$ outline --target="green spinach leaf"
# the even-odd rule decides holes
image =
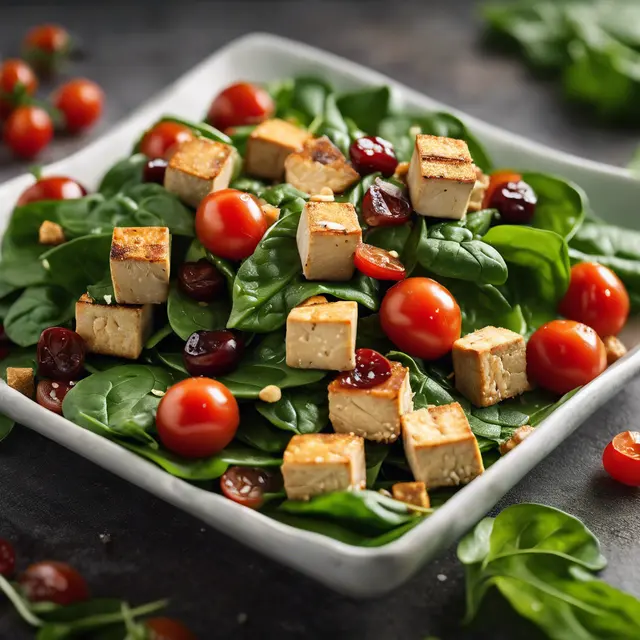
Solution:
[[[199,330],[215,330],[224,328],[229,317],[230,308],[226,299],[222,298],[209,303],[199,302],[185,295],[174,282],[171,287],[168,299],[167,310],[169,323],[173,331],[183,340],[187,340],[192,333]]]
[[[337,105],[343,117],[353,120],[359,128],[371,135],[377,135],[380,122],[389,114],[391,103],[391,90],[386,86],[371,87],[343,94],[337,99]]]
[[[299,434],[317,433],[326,427],[329,420],[326,384],[320,384],[284,391],[282,397],[277,403],[269,403],[259,402],[256,406],[257,411],[272,424],[279,429],[290,431]]]
[[[116,163],[104,176],[98,188],[99,193],[108,198],[113,196],[131,186],[142,183],[143,177],[143,169],[148,160],[144,154],[138,153],[123,159]]]

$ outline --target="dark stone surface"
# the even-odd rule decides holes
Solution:
[[[463,630],[459,625],[464,601],[464,578],[453,548],[387,599],[365,602],[350,601],[244,548],[193,519],[26,429],[18,429],[0,448],[0,535],[16,541],[20,566],[44,557],[68,560],[83,570],[96,595],[116,595],[138,603],[170,595],[172,613],[188,622],[201,638],[315,638],[420,639],[430,635],[445,639],[524,637],[532,629],[506,612],[485,617],[486,625]],[[361,61],[435,97],[506,128],[573,152],[613,163],[625,163],[636,141],[629,133],[594,129],[560,104],[555,87],[533,79],[519,63],[485,51],[479,44],[479,25],[472,2],[296,2],[193,2],[87,3],[61,1],[49,4],[4,2],[0,24],[0,46],[3,57],[15,53],[24,30],[35,22],[55,19],[82,37],[88,56],[73,66],[72,75],[85,75],[101,83],[109,96],[106,117],[92,136],[97,135],[222,44],[248,31],[263,30],[298,38]],[[610,563],[603,577],[640,597],[639,493],[610,482],[601,469],[600,454],[612,434],[635,426],[640,407],[640,384],[637,380],[597,414],[507,495],[499,507],[526,500],[562,507],[584,520],[600,538]],[[22,640],[33,636],[4,602],[0,606],[0,640]],[[63,157],[87,140],[57,140],[43,160]],[[0,152],[0,182],[25,169]],[[100,541],[103,532],[112,536],[109,545]]]

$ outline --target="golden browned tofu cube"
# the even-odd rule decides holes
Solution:
[[[167,301],[169,290],[170,262],[170,235],[167,227],[116,227],[113,232],[110,259],[111,276],[117,304],[160,304]]]
[[[615,336],[605,336],[603,340],[606,352],[608,365],[611,365],[628,353],[625,345]]]
[[[95,303],[87,294],[83,295],[76,304],[76,332],[84,339],[88,352],[130,359],[137,359],[140,355],[146,342],[152,331],[153,313],[151,304],[126,306],[114,305],[104,305]]]
[[[454,219],[462,219],[466,214],[470,197],[476,181],[476,173],[466,141],[451,138],[420,134],[416,138],[415,146],[410,164],[407,180],[412,205],[415,211],[424,216]]]
[[[519,395],[529,389],[526,368],[526,347],[524,339],[521,335],[507,329],[489,326],[458,339],[454,344],[452,352],[456,388],[477,407],[491,406],[503,400]]]
[[[490,181],[489,175],[484,174],[481,169],[475,166],[476,174],[476,180],[472,190],[467,210],[469,212],[473,212],[481,210],[483,207],[483,202],[486,190],[488,188]]]
[[[426,508],[430,508],[430,502],[425,483],[421,482],[400,482],[402,483],[397,483],[392,486],[392,494],[393,498],[406,504]]]
[[[295,500],[306,500],[316,495],[338,491],[365,489],[366,483],[366,474],[364,444],[363,439],[353,435],[333,434],[320,434],[294,435],[285,450],[283,464],[281,468],[287,498]]]
[[[191,206],[197,208],[199,204],[208,194],[228,187],[232,177],[237,153],[234,148],[226,144],[204,138],[196,138],[180,143],[172,155],[166,170],[164,182],[165,188],[179,197],[182,201]]]
[[[369,388],[357,388],[341,385],[340,376],[329,384],[329,410],[331,423],[336,432],[355,434],[372,441],[389,443],[394,441],[401,435],[401,416],[408,412],[412,411],[413,405],[408,369],[397,362],[392,362],[392,374],[383,384]]]
[[[33,399],[35,391],[34,369],[30,368],[26,368],[8,367],[6,370],[6,379],[8,386],[18,391],[27,397]]]
[[[324,369],[342,371],[355,369],[355,346],[357,327],[358,309],[356,301],[339,301],[329,303],[305,304],[292,309],[287,318],[286,337],[286,362],[288,366],[296,368]]]
[[[341,193],[360,180],[360,176],[347,161],[341,151],[332,143],[328,137],[324,136],[317,139],[312,139],[306,142],[302,151],[292,153],[285,159],[285,178],[287,183],[304,192],[312,195],[320,193],[324,187],[328,187],[335,193]]]
[[[499,448],[501,455],[504,455],[512,450],[521,443],[536,430],[535,428],[529,425],[525,425],[516,429],[511,437],[507,440],[501,443]]]
[[[281,181],[284,175],[285,160],[291,153],[301,151],[306,141],[313,137],[308,132],[286,121],[279,119],[271,119],[263,122],[254,129],[247,142],[244,168],[246,173],[266,179]]]
[[[301,214],[296,236],[298,249],[305,278],[311,280],[345,281],[351,279],[355,270],[354,256],[357,245],[362,241],[362,233],[355,208],[351,203],[325,202],[307,202]]]
[[[39,228],[39,244],[55,246],[64,243],[66,240],[62,226],[52,221],[44,220]]]
[[[402,416],[402,433],[405,453],[415,479],[424,483],[428,489],[446,486],[455,486],[468,483],[484,471],[482,459],[478,444],[463,410],[459,403],[451,404],[420,409]]]

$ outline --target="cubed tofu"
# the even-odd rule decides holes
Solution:
[[[246,173],[266,179],[281,181],[284,175],[286,158],[292,153],[302,151],[305,143],[313,137],[308,132],[286,121],[279,119],[271,119],[263,122],[256,127],[250,135],[247,142],[244,168]]]
[[[476,173],[466,142],[462,140],[422,134],[417,134],[407,179],[412,206],[419,215],[439,218],[462,219],[466,214],[471,194],[476,181]]]
[[[463,410],[459,403],[451,404],[420,409],[402,416],[402,432],[405,453],[415,479],[420,482],[424,482],[428,490],[445,486],[455,486],[468,483],[484,471],[482,459],[478,444]]]
[[[430,500],[424,482],[403,482],[392,485],[392,494],[393,498],[406,504],[426,508],[430,508]]]
[[[35,391],[34,369],[30,368],[7,367],[6,372],[6,379],[8,386],[18,391],[27,397],[33,399]]]
[[[473,212],[481,210],[483,207],[483,202],[485,194],[490,182],[490,177],[482,172],[482,170],[475,166],[476,174],[476,180],[472,190],[467,210],[467,212]]]
[[[535,428],[529,425],[525,425],[516,429],[511,437],[507,440],[501,443],[499,449],[501,455],[504,455],[512,450],[521,443],[535,431]]]
[[[323,187],[328,187],[335,193],[341,193],[360,180],[360,176],[347,161],[341,151],[332,143],[328,137],[324,136],[306,142],[302,151],[292,153],[285,159],[285,178],[287,183],[304,192],[312,195],[320,193]]]
[[[138,305],[145,304],[160,304],[168,300],[170,269],[170,235],[167,227],[116,227],[113,232],[110,259],[111,277],[117,303]]]
[[[76,332],[84,339],[88,352],[130,359],[137,359],[140,355],[153,327],[153,308],[151,304],[126,306],[114,305],[104,305],[95,303],[90,296],[84,293],[76,304]]]
[[[165,174],[164,185],[167,190],[176,195],[184,202],[192,207],[197,208],[199,204],[208,194],[228,187],[232,177],[237,154],[234,148],[226,144],[200,137],[180,143],[170,159]]]
[[[364,443],[363,439],[352,435],[319,433],[320,434],[294,435],[285,450],[281,469],[287,498],[294,500],[307,500],[316,495],[338,491],[365,489],[366,483],[366,473]]]
[[[307,202],[301,214],[296,235],[298,249],[305,279],[312,280],[346,281],[352,278],[355,269],[354,256],[357,245],[362,241],[362,233],[355,208],[351,203],[327,202]]]
[[[39,228],[39,244],[55,246],[64,243],[66,240],[62,226],[52,221],[44,220]]]
[[[274,206],[268,203],[265,203],[260,205],[268,226],[272,226],[274,224],[279,220],[280,214],[280,208]]]
[[[494,405],[501,401],[518,395],[529,389],[526,371],[526,347],[524,339],[521,335],[507,329],[488,326],[463,337],[454,342],[452,353],[456,388],[477,407],[484,407]]]
[[[355,346],[357,327],[358,309],[356,301],[339,301],[329,303],[305,304],[292,309],[287,318],[286,337],[286,362],[288,366],[295,368],[347,371],[355,368]]]
[[[607,364],[611,365],[628,353],[625,345],[615,336],[605,336],[603,339],[607,357]]]
[[[328,390],[329,394],[329,408],[330,420],[335,431],[339,433],[355,434],[372,441],[390,443],[395,441],[401,435],[401,416],[413,409],[412,395],[408,369],[397,362],[392,362],[391,376],[382,384],[369,388],[355,388],[341,384],[340,376],[330,383]]]

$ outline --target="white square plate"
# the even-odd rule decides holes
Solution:
[[[352,596],[363,597],[385,594],[409,578],[422,564],[442,550],[484,516],[504,494],[599,407],[640,371],[640,351],[636,349],[554,412],[528,440],[455,495],[431,517],[399,539],[378,549],[353,547],[321,535],[292,528],[176,478],[113,443],[79,427],[37,405],[3,383],[0,387],[0,410],[7,415],[189,513],[256,550],[313,577],[336,590]],[[638,228],[640,223],[635,214],[640,197],[640,182],[633,180],[627,171],[560,153],[476,120],[403,86],[382,75],[328,53],[271,35],[255,34],[238,39],[210,57],[104,137],[69,158],[45,168],[45,173],[69,174],[92,188],[108,167],[128,153],[141,132],[163,114],[172,113],[199,120],[214,94],[237,79],[267,81],[304,73],[320,74],[340,89],[386,84],[392,86],[400,103],[418,110],[442,109],[458,114],[487,148],[497,165],[520,167],[562,175],[579,183],[587,192],[595,211],[610,222]],[[0,187],[0,228],[5,229],[14,204],[33,177],[24,175]],[[630,347],[640,342],[640,336],[630,332],[624,337]]]

